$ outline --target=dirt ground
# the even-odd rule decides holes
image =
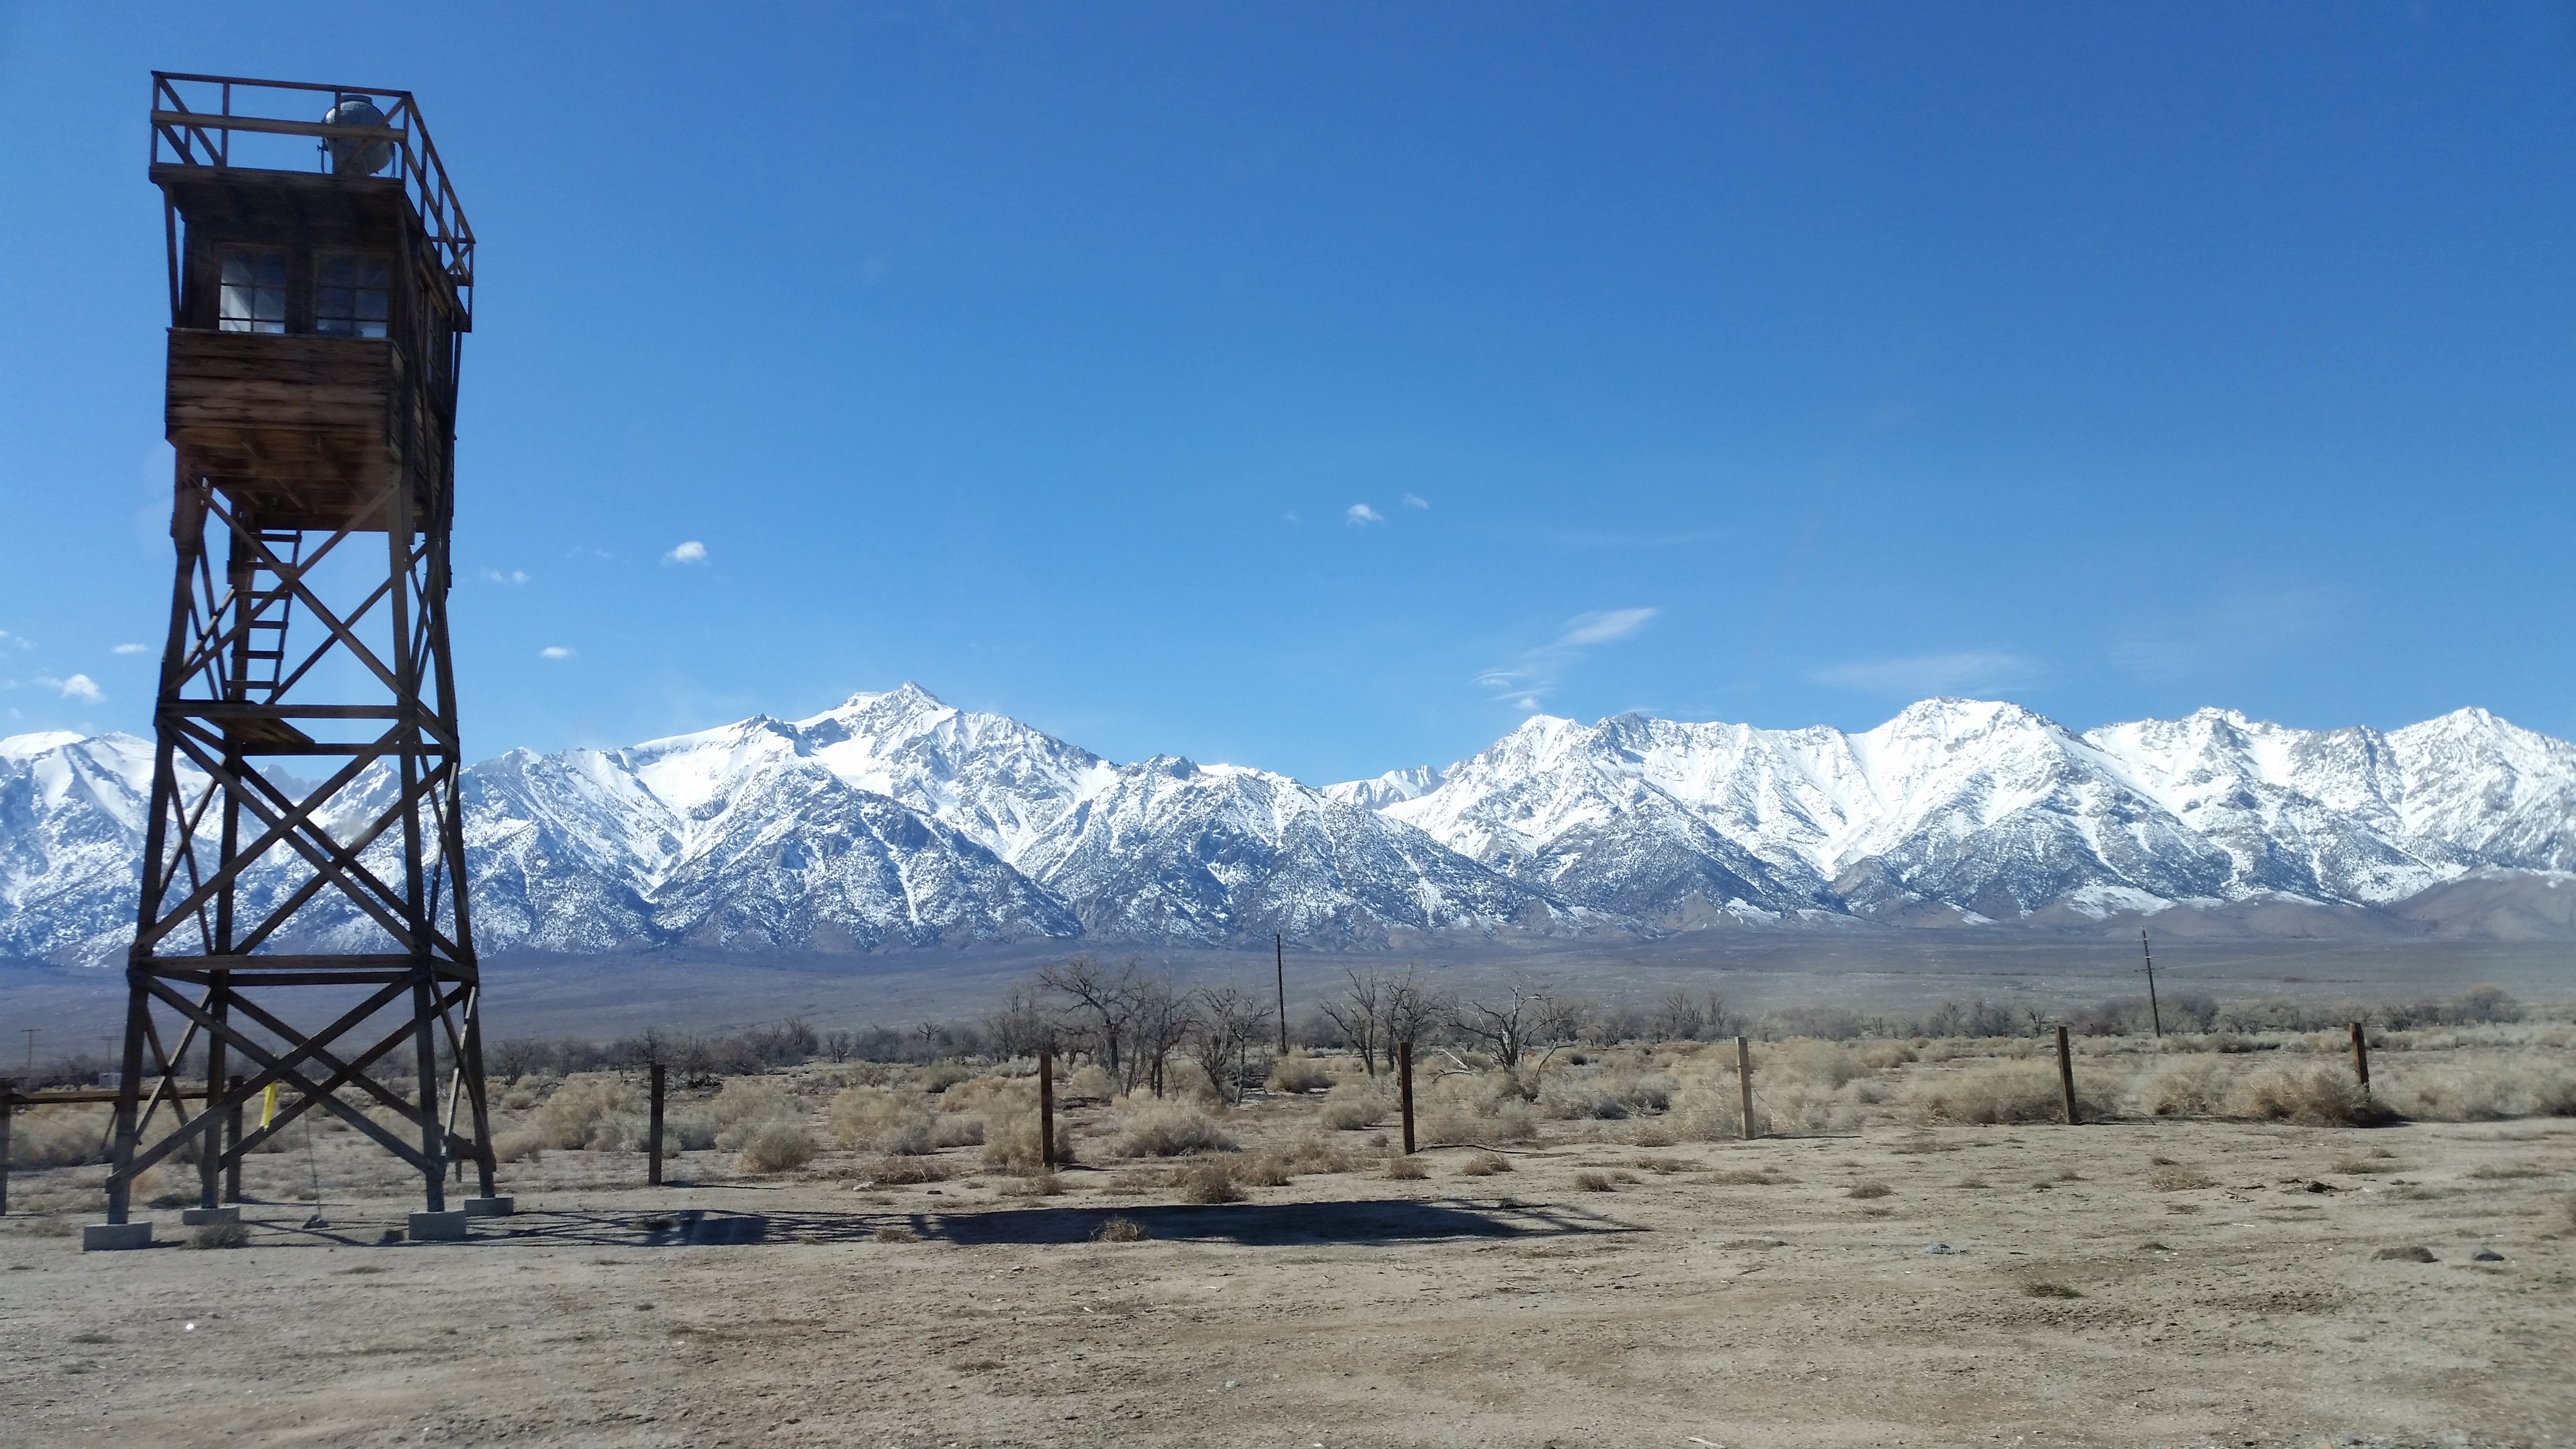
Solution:
[[[1650,1148],[1553,1140],[1505,1152],[1511,1171],[1467,1176],[1470,1149],[1425,1152],[1426,1178],[1390,1181],[1374,1163],[1250,1190],[1247,1202],[1193,1207],[1107,1168],[1068,1169],[1054,1197],[995,1173],[896,1187],[821,1174],[645,1189],[635,1154],[557,1153],[518,1171],[518,1215],[478,1222],[468,1245],[379,1243],[417,1199],[329,1201],[327,1228],[303,1228],[309,1205],[250,1206],[248,1249],[80,1254],[71,1211],[0,1220],[0,1439],[12,1444],[507,1445],[1842,1445],[2569,1444],[2576,1430],[2576,1120],[2542,1119],[2360,1130],[2203,1122],[1875,1128],[1856,1134]],[[1312,1106],[1283,1098],[1236,1112],[1236,1136],[1311,1122]],[[1093,1241],[1113,1214],[1143,1226],[1147,1241]],[[165,1241],[186,1235],[167,1209],[153,1214]]]

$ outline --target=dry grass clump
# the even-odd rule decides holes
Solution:
[[[1288,1185],[1293,1176],[1284,1158],[1280,1154],[1266,1152],[1246,1155],[1238,1159],[1235,1165],[1235,1174],[1239,1182],[1247,1186],[1271,1187]]]
[[[1195,1204],[1214,1205],[1241,1201],[1245,1195],[1235,1177],[1234,1164],[1226,1158],[1199,1158],[1174,1171],[1169,1184],[1183,1201]]]
[[[1461,1176],[1486,1176],[1514,1171],[1514,1167],[1508,1158],[1496,1153],[1486,1152],[1471,1157],[1458,1168]]]
[[[1333,1087],[1334,1077],[1319,1060],[1300,1054],[1276,1057],[1264,1085],[1271,1092],[1297,1094]]]
[[[2318,1126],[2372,1125],[2389,1120],[2388,1110],[2372,1102],[2349,1072],[2338,1066],[2298,1067],[2278,1064],[2246,1075],[2232,1095],[2230,1105],[2234,1115]]]
[[[1041,1170],[1005,1185],[1001,1190],[1009,1195],[1028,1196],[1055,1196],[1064,1194],[1066,1189],[1060,1176],[1051,1170]]]
[[[802,1125],[782,1120],[771,1120],[755,1127],[741,1148],[738,1163],[742,1170],[764,1175],[802,1168],[812,1161],[819,1149],[815,1139]]]
[[[902,1225],[889,1224],[878,1227],[871,1233],[871,1240],[880,1243],[917,1243],[921,1241],[920,1236],[910,1228]]]
[[[2079,1299],[2086,1296],[2079,1290],[2063,1282],[2044,1280],[2027,1283],[2023,1290],[2027,1296],[2046,1299]]]
[[[2159,1117],[2211,1117],[2224,1113],[2234,1087],[2234,1074],[2214,1056],[2195,1056],[2177,1060],[2151,1070],[2131,1093],[2135,1109]]]
[[[1103,1189],[1113,1195],[1140,1195],[1160,1192],[1167,1184],[1166,1174],[1151,1169],[1129,1168],[1113,1173]]]
[[[1387,1159],[1381,1168],[1381,1177],[1391,1180],[1421,1180],[1428,1176],[1427,1168],[1417,1157],[1399,1155]]]
[[[199,1225],[192,1234],[188,1246],[195,1249],[233,1249],[247,1247],[250,1241],[250,1232],[248,1226],[239,1222],[221,1222]]]
[[[1301,1175],[1342,1173],[1350,1169],[1350,1161],[1348,1155],[1319,1136],[1311,1133],[1300,1136],[1287,1147],[1275,1154],[1287,1171]]]
[[[1609,1192],[1613,1190],[1613,1183],[1609,1176],[1599,1172],[1582,1172],[1575,1175],[1572,1185],[1579,1190],[1589,1192]]]
[[[845,1149],[873,1148],[882,1152],[917,1155],[953,1146],[982,1144],[986,1124],[981,1116],[959,1113],[933,1113],[919,1094],[863,1085],[844,1089],[831,1099],[827,1112],[831,1136]]]
[[[2394,1246],[2377,1249],[2372,1255],[2374,1260],[2397,1261],[2427,1263],[2438,1261],[2435,1254],[2421,1246]]]
[[[1845,1196],[1856,1199],[1873,1199],[1886,1197],[1892,1195],[1893,1189],[1886,1183],[1873,1181],[1854,1184],[1846,1191]]]
[[[1007,1119],[998,1127],[987,1124],[981,1159],[985,1165],[1017,1173],[1034,1171],[1046,1165],[1039,1128],[1033,1108],[1029,1113]],[[1068,1125],[1060,1117],[1055,1124],[1054,1160],[1058,1165],[1074,1162],[1073,1144]]]
[[[2385,1073],[2382,1091],[2387,1105],[2407,1117],[2427,1121],[2483,1121],[2525,1116],[2576,1116],[2576,1073],[2561,1067],[2513,1061],[2428,1064],[2406,1062]]]
[[[1114,1215],[1102,1220],[1091,1235],[1093,1241],[1118,1243],[1150,1240],[1151,1234],[1142,1224],[1124,1216]]]
[[[104,1105],[50,1104],[29,1108],[14,1121],[8,1159],[11,1166],[28,1169],[92,1165],[108,1161],[113,1108]]]
[[[1605,1064],[1556,1074],[1543,1081],[1536,1100],[1539,1114],[1554,1119],[1622,1120],[1647,1113],[1667,1111],[1679,1085],[1674,1077],[1665,1072],[1646,1072]]]
[[[2339,1157],[2333,1162],[2331,1170],[2344,1175],[2362,1175],[2398,1171],[2401,1167],[2387,1149],[2375,1149],[2366,1154],[2347,1154]]]
[[[1787,1185],[1795,1180],[1777,1168],[1765,1166],[1756,1168],[1718,1169],[1710,1172],[1708,1180],[1718,1185]]]
[[[1993,1124],[2027,1123],[2057,1120],[2064,1110],[2053,1062],[2031,1061],[1997,1061],[1941,1070],[1907,1083],[1900,1097],[1921,1122]],[[2100,1107],[2079,1084],[2078,1110],[2088,1117],[2100,1115]]]
[[[1129,1118],[1117,1141],[1116,1152],[1129,1157],[1172,1157],[1236,1149],[1236,1143],[1211,1119],[1196,1108],[1168,1105],[1145,1108]]]
[[[2161,1192],[2197,1190],[2218,1186],[2216,1179],[2193,1167],[2169,1163],[2156,1169],[2149,1175],[2148,1182],[2151,1189]]]
[[[1097,1063],[1086,1063],[1067,1078],[1062,1094],[1065,1100],[1083,1099],[1106,1100],[1118,1094],[1119,1082]]]
[[[1453,1073],[1435,1078],[1427,1090],[1417,1091],[1417,1122],[1422,1138],[1433,1143],[1513,1143],[1533,1141],[1539,1136],[1538,1116],[1524,1095],[1522,1083],[1508,1072],[1490,1071],[1479,1074]]]
[[[1386,1118],[1394,1109],[1394,1099],[1376,1081],[1337,1085],[1327,1093],[1320,1114],[1320,1123],[1325,1129],[1346,1131],[1363,1130]]]
[[[642,1143],[647,1127],[642,1103],[630,1085],[612,1073],[585,1073],[568,1076],[536,1111],[533,1127],[540,1146],[569,1150],[624,1151]]]
[[[889,1155],[878,1162],[868,1175],[873,1182],[882,1185],[909,1185],[945,1181],[955,1174],[951,1164],[932,1158],[913,1156]]]

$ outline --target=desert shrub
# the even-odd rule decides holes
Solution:
[[[1152,1234],[1141,1224],[1125,1216],[1114,1215],[1102,1220],[1091,1236],[1094,1241],[1105,1242],[1132,1242],[1148,1240]]]
[[[1944,1070],[1908,1084],[1900,1100],[1923,1122],[2000,1124],[2051,1121],[2062,1117],[2062,1102],[2053,1062],[2034,1061],[1996,1062]],[[2078,1109],[2088,1116],[2099,1115],[2102,1104],[2089,1100],[2092,1094],[2079,1088]]]
[[[1685,1083],[1677,1093],[1663,1124],[1677,1139],[1711,1141],[1740,1138],[1743,1131],[1739,1093],[1731,1063]]]
[[[1235,1144],[1214,1121],[1193,1107],[1167,1106],[1148,1107],[1129,1118],[1118,1139],[1116,1149],[1121,1155],[1132,1157],[1172,1157],[1214,1151],[1234,1151]]]
[[[1599,1172],[1580,1172],[1574,1177],[1573,1184],[1578,1190],[1590,1192],[1609,1192],[1613,1190],[1612,1180],[1606,1175]]]
[[[2399,1165],[2387,1150],[2382,1149],[2366,1154],[2346,1154],[2337,1158],[2330,1167],[2333,1172],[2346,1175],[2365,1175],[2399,1170]]]
[[[1028,1172],[1043,1166],[1042,1145],[1035,1112],[1009,1118],[997,1128],[988,1122],[982,1156],[984,1164],[1015,1172]],[[1055,1160],[1059,1165],[1074,1161],[1073,1143],[1067,1126],[1060,1117],[1055,1124]]]
[[[920,1157],[889,1156],[882,1159],[868,1175],[874,1182],[884,1185],[907,1185],[945,1181],[954,1175],[954,1169],[950,1164],[933,1159]]]
[[[871,1240],[880,1243],[902,1244],[917,1243],[921,1240],[918,1234],[907,1226],[889,1224],[877,1227],[871,1234]]]
[[[523,1129],[496,1133],[493,1139],[493,1148],[496,1159],[503,1162],[522,1163],[536,1163],[542,1160],[544,1145],[542,1134],[536,1131]]]
[[[1147,1168],[1128,1168],[1112,1173],[1104,1189],[1114,1195],[1134,1195],[1159,1192],[1167,1185],[1167,1175],[1158,1170]]]
[[[2150,1173],[2148,1181],[2152,1190],[2168,1192],[2205,1189],[2217,1186],[2217,1180],[2195,1168],[2180,1164],[2165,1164]]]
[[[1226,1158],[1200,1158],[1173,1172],[1171,1187],[1184,1201],[1196,1204],[1211,1205],[1240,1201],[1245,1196],[1234,1175],[1234,1164]]]
[[[2380,1088],[2385,1104],[2406,1116],[2427,1121],[2477,1121],[2523,1116],[2576,1116],[2576,1074],[2563,1068],[2516,1062],[2508,1063],[2406,1063],[2385,1073]]]
[[[1382,1177],[1392,1180],[1421,1180],[1428,1176],[1427,1169],[1418,1157],[1399,1155],[1387,1158],[1382,1167]]]
[[[1334,1078],[1321,1062],[1300,1053],[1274,1058],[1265,1086],[1270,1091],[1284,1093],[1303,1093],[1334,1086]]]
[[[932,1121],[930,1130],[934,1147],[942,1148],[960,1146],[980,1146],[985,1142],[987,1127],[984,1117],[967,1114],[943,1114]]]
[[[1294,1141],[1279,1156],[1285,1169],[1294,1174],[1332,1174],[1349,1170],[1350,1164],[1347,1154],[1318,1135],[1306,1133]]]
[[[1852,1185],[1846,1192],[1845,1196],[1856,1199],[1876,1199],[1892,1195],[1893,1190],[1888,1184],[1881,1182],[1865,1182]]]
[[[2387,1111],[2371,1102],[2350,1073],[2340,1067],[2275,1065],[2251,1073],[2238,1084],[2229,1104],[2234,1115],[2320,1126],[2367,1125],[2388,1119]]]
[[[1775,1167],[1763,1167],[1713,1170],[1707,1179],[1713,1183],[1723,1185],[1787,1185],[1795,1180]]]
[[[804,1167],[815,1157],[818,1145],[812,1135],[801,1125],[782,1120],[770,1120],[751,1130],[740,1150],[739,1164],[743,1170],[758,1173],[776,1173]]]
[[[1290,1182],[1292,1175],[1287,1163],[1280,1155],[1272,1153],[1259,1153],[1244,1156],[1236,1164],[1235,1170],[1238,1181],[1248,1186],[1283,1186]]]
[[[979,1078],[975,1072],[955,1061],[942,1061],[930,1064],[920,1070],[917,1080],[920,1091],[932,1094],[945,1093],[957,1085],[972,1080],[1000,1080],[992,1078]]]
[[[665,1150],[705,1150],[714,1146],[721,1129],[715,1120],[700,1111],[667,1115],[665,1126]]]
[[[724,1150],[742,1151],[773,1123],[802,1123],[807,1110],[787,1084],[770,1078],[739,1077],[726,1080],[715,1099],[704,1108],[706,1116],[718,1125],[714,1145]]]
[[[2206,1117],[2222,1115],[2233,1088],[2233,1075],[2218,1061],[2205,1055],[2174,1061],[2154,1068],[2133,1088],[2132,1099],[2136,1109],[2155,1117]]]
[[[926,1140],[929,1115],[916,1095],[868,1086],[850,1086],[831,1098],[826,1111],[831,1135],[843,1148],[883,1147],[887,1135],[907,1125],[919,1124]]]
[[[960,1081],[947,1087],[940,1095],[939,1108],[943,1113],[978,1111],[990,1117],[1024,1114],[1033,1118],[1037,1109],[1037,1092],[1034,1077],[1015,1079],[988,1075]]]
[[[646,1127],[639,1098],[630,1085],[613,1074],[584,1073],[568,1077],[537,1110],[534,1125],[544,1147],[622,1152],[642,1143]]]
[[[897,1123],[874,1135],[874,1142],[878,1149],[891,1155],[922,1156],[937,1151],[930,1122],[924,1118]]]
[[[1458,1170],[1462,1176],[1485,1176],[1514,1171],[1513,1165],[1508,1158],[1489,1152],[1470,1157]]]
[[[9,1153],[10,1165],[21,1168],[42,1168],[90,1165],[108,1162],[113,1109],[105,1105],[49,1104],[28,1109],[13,1122]]]
[[[2028,1296],[2047,1299],[2079,1299],[2085,1296],[2081,1291],[2061,1282],[2043,1280],[2027,1283],[2023,1291]]]
[[[1117,1094],[1120,1085],[1105,1069],[1096,1063],[1087,1063],[1070,1075],[1062,1090],[1068,1099],[1077,1098],[1105,1100]]]
[[[220,1222],[200,1225],[192,1233],[188,1246],[195,1249],[234,1249],[249,1246],[250,1232],[248,1226],[239,1222]]]
[[[1025,1196],[1055,1196],[1064,1194],[1066,1189],[1060,1176],[1053,1171],[1043,1169],[1026,1175],[1014,1185],[1006,1189]]]
[[[1326,1095],[1320,1113],[1320,1124],[1327,1129],[1344,1131],[1363,1130],[1386,1118],[1394,1109],[1394,1098],[1375,1081],[1336,1085]]]

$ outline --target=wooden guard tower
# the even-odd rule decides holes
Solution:
[[[166,434],[175,449],[176,576],[155,716],[157,752],[117,1106],[108,1222],[126,1223],[133,1182],[153,1165],[193,1158],[201,1208],[238,1196],[241,1157],[312,1111],[328,1112],[420,1172],[430,1212],[443,1212],[449,1166],[474,1161],[483,1198],[493,1193],[459,796],[460,745],[446,612],[458,358],[471,318],[474,241],[410,94],[402,91],[155,73],[150,178],[163,191],[170,263]],[[277,1086],[274,1118],[258,1126],[262,1098]]]

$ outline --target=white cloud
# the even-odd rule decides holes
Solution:
[[[1659,612],[1656,608],[1647,607],[1596,612],[1580,615],[1569,621],[1557,644],[1561,647],[1586,645],[1612,641],[1632,635]]]
[[[1419,510],[1427,510],[1431,507],[1427,501],[1418,495],[1408,492],[1402,496],[1402,504],[1407,508]]]
[[[705,563],[709,554],[704,544],[696,540],[688,540],[681,543],[664,555],[664,561],[670,563],[693,564]]]
[[[478,572],[484,580],[495,583],[514,586],[526,584],[531,577],[523,570],[512,570],[506,573],[495,568],[485,567]]]
[[[1638,607],[1584,613],[1567,620],[1553,641],[1525,652],[1515,663],[1487,670],[1474,681],[1478,686],[1495,692],[1496,699],[1525,711],[1535,711],[1546,696],[1553,692],[1562,673],[1590,647],[1632,637],[1660,612],[1656,607]]]
[[[0,630],[0,645],[10,645],[22,650],[32,650],[35,646],[23,636],[16,635],[6,630]]]
[[[39,677],[38,683],[59,692],[65,699],[74,699],[93,704],[105,702],[105,696],[95,683],[84,674],[75,673],[67,678],[59,679],[48,676]]]
[[[1355,503],[1346,510],[1346,522],[1353,526],[1362,526],[1384,522],[1384,517],[1366,503]]]
[[[122,643],[112,647],[111,653],[118,656],[139,655],[148,652],[147,646],[139,643]]]
[[[563,646],[548,646],[540,649],[540,657],[547,660],[561,660],[575,657],[576,653],[574,649]]]
[[[2036,664],[2022,656],[2003,652],[1965,651],[1846,663],[1812,670],[1805,677],[1811,682],[1909,699],[2005,688],[2028,682],[2037,675]]]

